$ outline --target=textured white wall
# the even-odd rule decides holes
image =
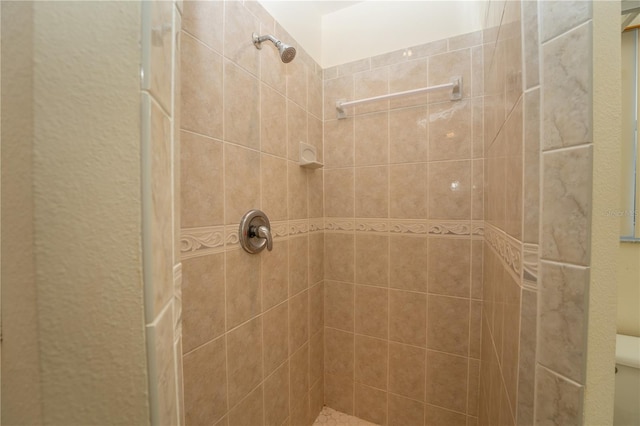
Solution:
[[[620,180],[620,133],[621,98],[620,29],[619,24],[620,4],[616,2],[593,2],[593,134],[594,142],[591,247],[591,272],[589,292],[588,335],[585,398],[583,421],[585,425],[601,425],[612,424],[613,410],[616,318],[616,279],[619,238],[619,222],[602,213],[620,206],[619,184]]]
[[[140,2],[34,2],[34,156],[35,244],[44,422],[51,424],[149,424],[145,347],[141,248],[140,117]]]

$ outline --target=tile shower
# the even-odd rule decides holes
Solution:
[[[541,173],[545,201],[567,199],[553,192],[554,180],[566,181],[568,169],[553,166],[559,160],[571,165],[589,161],[588,139],[571,140],[570,122],[552,138],[544,113],[563,106],[552,102],[553,81],[541,79],[537,71],[579,73],[550,59],[588,30],[589,8],[568,34],[556,37],[571,28],[550,28],[549,18],[538,35],[538,10],[548,18],[568,12],[533,2],[490,2],[487,29],[323,70],[256,1],[186,2],[182,5],[181,68],[181,231],[185,424],[248,425],[311,425],[324,405],[377,424],[422,425],[532,424],[535,411],[541,420],[563,414],[566,424],[578,422],[582,377],[562,359],[555,365],[544,358],[554,347],[537,347],[536,332],[547,334],[558,319],[551,314],[553,294],[567,287],[582,291],[589,258],[576,247],[559,246],[548,237],[559,229],[548,216],[538,214]],[[260,208],[271,218],[275,250],[251,256],[238,248],[237,229],[241,216],[251,208]],[[433,93],[349,108],[346,119],[337,120],[334,101],[357,99],[448,82],[455,74],[463,77],[463,101],[450,102],[446,93]],[[248,37],[253,32],[270,33],[299,48],[296,60],[284,66],[270,46],[258,52]],[[307,170],[298,166],[299,141],[315,146],[325,169]],[[565,391],[571,395],[571,409],[561,413],[548,412],[555,404],[533,406],[536,377],[540,401]],[[538,246],[546,263],[538,279]],[[583,341],[570,341],[579,357]],[[554,148],[570,145],[578,148],[556,152]],[[559,202],[570,213],[581,209]],[[544,340],[556,345],[568,337]],[[583,182],[573,182],[577,192],[583,189]],[[542,174],[546,166],[559,172]],[[551,308],[539,310],[538,300]],[[542,104],[540,93],[550,91]]]

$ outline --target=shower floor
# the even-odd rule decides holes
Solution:
[[[334,426],[378,426],[375,424],[358,418],[335,410],[325,406],[320,413],[313,424],[313,426],[323,426],[327,425]]]

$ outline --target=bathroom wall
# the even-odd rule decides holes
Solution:
[[[298,164],[300,141],[316,146],[322,159],[322,72],[301,47],[292,63],[283,65],[272,43],[265,43],[260,51],[252,45],[251,32],[270,33],[296,46],[295,42],[257,2],[183,2],[180,63],[181,83],[180,161],[182,290],[182,336],[186,424],[269,424],[309,424],[323,406],[323,222],[322,171],[302,169]],[[274,237],[273,251],[249,255],[238,244],[238,225],[243,214],[258,207],[270,217]]]
[[[325,256],[325,402],[329,407],[380,424],[477,424],[478,408],[483,231],[483,80],[482,33],[474,32],[329,68],[324,70]],[[352,100],[444,83],[456,74],[463,77],[463,100],[451,102],[447,91],[347,108],[347,119],[337,120],[335,105],[337,99]]]
[[[591,94],[591,7],[589,2],[523,2],[490,2],[484,34],[485,51],[485,196],[486,242],[485,246],[480,401],[480,424],[579,424],[582,420],[586,357],[587,303],[590,269],[591,180],[592,168]]]

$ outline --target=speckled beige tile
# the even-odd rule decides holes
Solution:
[[[280,303],[286,299],[288,295],[288,254],[289,240],[279,240],[274,243],[274,247],[272,251],[263,251],[259,257],[261,262],[261,281],[262,289],[263,309],[268,309]]]
[[[452,76],[461,76],[463,80],[463,86],[462,95],[465,99],[469,97],[472,92],[471,67],[471,49],[467,48],[429,57],[428,85],[436,85],[449,83]],[[434,92],[429,94],[429,102],[431,103],[448,101],[451,94],[447,89],[442,91]]]
[[[221,55],[213,51],[187,34],[183,34],[181,41],[181,115],[181,124],[184,129],[219,139],[223,137],[223,60]]]
[[[449,102],[430,105],[428,110],[429,124],[429,157],[430,161],[465,159],[471,158],[472,126],[472,105],[467,101],[462,101],[458,102]]]
[[[466,408],[468,365],[467,358],[428,350],[427,355],[427,377],[428,375],[426,401],[428,403],[459,412],[465,412]]]
[[[389,198],[388,194],[389,174],[389,170],[388,166],[375,166],[373,167],[359,167],[355,169],[355,216],[361,218],[384,218],[388,217],[388,210]]]
[[[390,240],[390,287],[407,290],[426,292],[427,288],[427,268],[425,268],[425,260],[427,257],[427,238],[424,236],[399,236],[391,235]]]
[[[297,294],[301,291],[307,289],[309,285],[308,280],[308,237],[307,233],[302,235],[289,238],[289,297]]]
[[[265,375],[271,374],[280,364],[286,360],[289,354],[288,319],[289,312],[288,303],[281,303],[281,304],[266,312],[263,316],[262,324],[263,328],[263,359]]]
[[[540,206],[540,200],[540,91],[538,89],[525,93],[524,151],[524,179],[523,184],[524,188],[523,197],[525,206]],[[539,208],[530,208],[528,207],[524,209],[523,224],[523,241],[527,243],[533,243],[537,244],[539,241]]]
[[[417,401],[388,393],[388,405],[389,409],[388,416],[388,426],[401,426],[412,425],[421,426],[424,424],[425,410],[425,404]]]
[[[422,106],[416,107],[389,111],[389,163],[427,162],[428,158],[428,135],[429,121],[426,107]]]
[[[209,2],[190,0],[186,0],[184,3],[182,26],[183,30],[187,32],[207,45],[218,52],[222,54],[223,44],[223,36],[224,2],[213,1]]]
[[[292,353],[302,346],[308,341],[309,335],[309,314],[308,291],[304,291],[290,298],[289,301],[289,339],[290,353]]]
[[[428,328],[427,347],[431,349],[463,356],[468,356],[469,349],[470,303],[468,299],[429,295],[428,308],[428,317],[427,324]]]
[[[550,260],[563,261],[578,264],[587,265],[590,257],[589,230],[591,203],[591,189],[592,147],[585,146],[569,150],[545,153],[543,157],[543,196],[542,200],[541,257]]]
[[[469,298],[470,294],[471,250],[471,240],[467,239],[437,238],[429,238],[428,268],[429,292],[437,294]]]
[[[324,178],[325,180],[325,215],[328,217],[354,217],[354,169],[337,169],[335,170],[326,170]]]
[[[389,77],[388,72],[388,67],[377,69],[354,74],[354,95],[355,99],[363,99],[388,94],[388,81]],[[355,114],[362,114],[388,110],[389,100],[383,100],[357,106],[351,108]]]
[[[390,392],[420,401],[424,401],[425,395],[425,350],[421,348],[390,342],[389,345],[389,375],[388,388]]]
[[[324,332],[325,338],[325,372],[329,374],[353,380],[354,368],[354,334],[326,327]]]
[[[389,237],[386,235],[372,235],[368,233],[357,233],[356,238],[355,271],[356,275],[355,279],[356,283],[370,285],[387,287],[389,280]]]
[[[427,172],[428,166],[424,163],[412,164],[394,165],[389,167],[389,217],[401,219],[427,219],[427,193],[428,189]]]
[[[544,101],[543,131],[542,139],[545,150],[588,143],[593,141],[591,122],[592,109],[591,104],[592,93],[591,60],[591,23],[587,23],[556,39],[551,41],[543,46],[543,75],[542,94]],[[589,2],[543,2],[543,4],[562,4],[587,3]]]
[[[272,375],[265,379],[264,386],[264,403],[265,425],[270,426],[281,426],[285,420],[289,415],[289,365],[287,361],[281,365]]]
[[[258,21],[244,6],[241,2],[225,2],[224,49],[224,55],[229,59],[243,68],[252,74],[257,76],[259,71],[260,53],[266,53],[254,48],[251,34],[259,29],[259,25]]]
[[[261,150],[282,158],[287,158],[287,128],[282,121],[282,117],[286,116],[286,102],[285,97],[262,82],[261,89],[260,108],[261,128]]]
[[[325,164],[327,168],[353,166],[354,164],[354,126],[353,119],[335,120],[330,120],[324,121],[324,132]]]
[[[393,341],[424,347],[427,339],[427,296],[422,293],[418,293],[396,290],[390,290],[389,295],[389,339]]]
[[[225,222],[228,224],[239,223],[243,215],[251,209],[260,208],[260,193],[254,189],[260,187],[260,167],[255,165],[260,164],[260,156],[259,152],[230,144],[225,144],[224,148],[225,164]]]
[[[247,396],[236,406],[230,410],[228,415],[230,424],[237,425],[255,425],[262,424],[264,417],[263,394],[263,388],[261,384]]]
[[[355,340],[355,381],[370,386],[383,390],[387,388],[388,358],[388,341],[377,339],[365,336],[356,335]]]
[[[557,375],[538,364],[536,374],[536,392],[535,425],[561,425],[565,426],[582,424],[582,405],[584,388]]]
[[[453,161],[429,163],[428,177],[429,187],[428,191],[429,203],[429,219],[470,219],[471,215],[471,169],[469,160]]]
[[[518,382],[517,417],[522,423],[533,424],[534,412],[533,413],[534,406],[536,350],[537,316],[537,293],[527,290],[523,290],[522,295],[522,306],[520,314],[520,346],[519,365]]]
[[[260,258],[247,253],[243,250],[238,248],[226,252],[225,257],[226,291],[226,321],[227,331],[236,326],[261,313],[261,307]]]
[[[353,332],[354,328],[354,285],[350,283],[346,283],[333,281],[324,281],[325,301],[324,303],[325,311],[324,317],[326,326],[343,330]]]
[[[361,419],[380,425],[386,424],[387,412],[387,393],[378,389],[373,388],[357,383],[356,382],[355,391],[355,413],[358,419],[348,425],[356,424],[356,421],[362,423]]]
[[[355,302],[355,329],[356,333],[367,335],[384,339],[388,339],[388,305],[389,291],[385,288],[379,288],[366,286],[356,285]]]
[[[354,282],[354,268],[355,250],[354,235],[350,234],[332,233],[325,233],[325,279],[347,282]]]
[[[351,377],[347,378],[330,374],[325,374],[325,405],[343,413],[350,414],[354,414],[354,383]]]
[[[292,161],[299,161],[299,152],[300,142],[307,143],[308,130],[307,123],[307,113],[303,108],[288,99],[287,104],[287,146],[288,158]],[[280,122],[280,126],[284,123]]]
[[[260,149],[260,84],[256,78],[230,61],[225,61],[224,70],[224,136],[225,140],[255,149]]]
[[[544,2],[540,3],[541,39],[543,43],[553,38],[574,28],[590,19],[592,15],[592,9],[591,2],[579,0],[578,1]]]
[[[427,59],[420,59],[412,61],[400,63],[389,67],[389,89],[390,93],[400,92],[425,87],[428,85],[427,72]],[[394,109],[396,108],[419,105],[424,105],[428,95],[423,94],[421,95],[414,95],[397,99],[390,100],[390,108]]]
[[[286,220],[288,216],[287,209],[287,161],[283,159],[268,155],[261,154],[261,183],[262,209],[271,221]]]
[[[389,138],[388,125],[388,112],[384,112],[369,114],[355,117],[355,166],[379,165],[388,163]]]

